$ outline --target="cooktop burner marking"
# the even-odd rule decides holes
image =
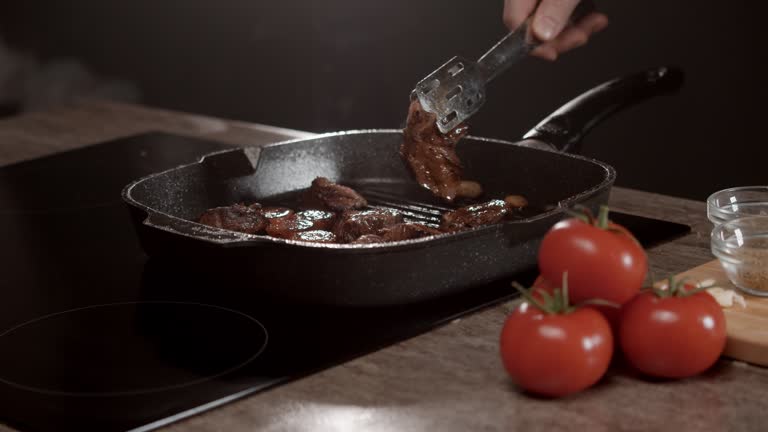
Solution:
[[[221,306],[190,302],[158,301],[138,301],[94,305],[48,314],[17,325],[0,334],[0,374],[5,375],[14,372],[25,374],[32,380],[44,376],[64,384],[102,383],[101,378],[112,379],[117,376],[132,384],[140,381],[152,370],[143,369],[148,361],[158,368],[154,373],[166,379],[173,374],[185,377],[179,382],[161,386],[110,391],[84,391],[60,390],[7,377],[0,376],[0,382],[29,391],[58,396],[86,396],[91,397],[126,396],[159,392],[195,385],[232,373],[253,361],[263,353],[268,343],[269,336],[265,326],[253,317],[242,312]],[[208,340],[197,339],[200,343],[219,344],[218,348],[233,349],[242,357],[234,364],[217,367],[215,371],[202,374],[189,370],[190,364],[182,366],[175,365],[166,357],[182,354],[178,361],[192,363],[191,367],[204,368],[224,360],[224,353],[210,352],[212,347],[195,345],[195,335],[171,334],[172,338],[153,343],[152,337],[168,337],[162,333],[190,324],[200,326],[196,330],[207,333]],[[58,346],[44,346],[31,339],[25,346],[3,347],[8,339],[26,331],[34,336],[37,327],[52,324],[56,326],[47,330],[44,342],[56,341]],[[122,328],[125,338],[105,338],[104,330],[116,324]],[[88,365],[88,361],[94,357],[111,362],[100,376],[99,364]],[[103,318],[115,321],[102,323],[83,315],[89,313],[104,313]],[[230,326],[228,334],[217,334],[217,324]],[[227,344],[226,337],[233,337],[232,330],[237,330],[236,344]],[[120,364],[121,357],[131,355],[136,362]],[[140,352],[126,351],[123,347],[137,344]],[[66,332],[73,329],[89,331],[87,335]],[[75,364],[81,366],[74,374],[71,369],[61,370]],[[213,317],[218,314],[218,322],[198,320]],[[60,332],[54,339],[50,339],[49,331]],[[242,323],[247,323],[250,327],[245,332]],[[162,352],[163,348],[182,352]],[[193,342],[195,352],[186,352],[193,346],[189,342]],[[203,363],[197,363],[199,356],[204,357]],[[231,321],[222,324],[222,316]],[[32,354],[32,358],[24,358],[23,354]],[[125,322],[117,322],[123,318],[130,318]],[[246,357],[242,351],[249,350]],[[162,317],[162,321],[152,322]]]

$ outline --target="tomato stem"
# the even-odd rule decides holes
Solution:
[[[546,304],[550,304],[553,302],[553,298],[547,291],[543,290],[539,290],[540,295],[543,297],[544,301]]]
[[[526,288],[516,282],[511,283],[520,293],[525,300],[537,308],[549,315],[562,314],[568,314],[573,312],[583,305],[602,305],[614,307],[620,307],[613,303],[600,299],[589,300],[578,305],[572,305],[570,301],[568,283],[568,272],[563,272],[562,287],[554,289],[552,293],[547,292],[546,290],[533,288]],[[540,300],[533,296],[534,291],[540,295]]]
[[[665,290],[660,290],[662,294],[662,297],[668,297],[672,295],[676,289],[675,287],[675,283],[674,279],[671,275],[667,280],[667,289]]]
[[[688,277],[682,277],[676,281],[675,293],[674,293],[676,297],[686,297],[701,291],[703,290],[700,288],[695,288],[689,291],[685,289],[686,284],[689,279]]]
[[[546,311],[549,314],[557,314],[558,312],[557,302],[556,297],[557,299],[556,292],[554,296],[546,292],[547,291],[539,290],[540,293],[544,299],[544,303],[545,307],[542,310]]]
[[[605,205],[600,205],[597,219],[590,209],[583,205],[577,205],[572,209],[565,209],[566,213],[583,222],[601,229],[624,235],[626,233],[619,229],[610,226],[609,214],[610,212],[609,207]]]
[[[595,218],[593,213],[590,208],[587,207],[583,205],[579,205],[578,207],[581,212],[587,217],[588,221],[589,224],[595,226]]]
[[[528,302],[532,304],[536,307],[548,314],[553,314],[554,312],[546,305],[547,301],[546,300],[544,305],[532,296],[529,289],[527,289],[518,283],[516,282],[512,282],[513,287],[515,287],[524,299]],[[546,294],[548,295],[545,291],[539,291],[542,295]]]
[[[708,289],[706,287],[699,287],[689,290],[685,288],[689,277],[682,277],[677,279],[673,276],[670,276],[667,280],[667,289],[661,289],[660,287],[652,286],[649,288],[658,298],[677,297],[687,297]]]
[[[599,209],[598,217],[597,222],[597,227],[603,229],[608,229],[609,225],[609,208],[605,205],[601,205]]]

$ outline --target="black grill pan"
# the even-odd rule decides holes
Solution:
[[[563,209],[579,204],[594,208],[607,202],[616,174],[613,168],[601,162],[567,153],[578,149],[581,137],[608,114],[646,98],[678,89],[683,81],[679,70],[662,67],[610,81],[574,99],[536,126],[518,143],[469,136],[459,143],[459,154],[465,165],[466,177],[481,182],[489,199],[513,193],[526,196],[532,205],[524,219],[459,233],[401,242],[369,245],[317,244],[230,232],[207,227],[193,222],[205,209],[240,202],[273,202],[290,199],[292,193],[307,187],[316,176],[323,176],[357,189],[375,206],[402,209],[409,219],[434,224],[448,207],[417,186],[397,154],[402,137],[400,130],[378,130],[341,132],[260,147],[227,150],[206,156],[198,162],[139,179],[126,187],[122,196],[130,208],[141,243],[148,254],[214,272],[232,271],[253,274],[253,285],[238,287],[214,287],[210,289],[247,289],[296,301],[349,306],[385,306],[422,301],[454,293],[525,271],[535,266],[537,248],[545,231],[564,216]]]

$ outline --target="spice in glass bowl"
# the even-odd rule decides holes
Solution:
[[[752,216],[732,220],[717,226],[712,232],[711,241],[712,252],[720,261],[728,277],[732,283],[742,290],[752,295],[768,297],[768,217],[760,216]]]

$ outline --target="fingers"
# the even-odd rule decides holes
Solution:
[[[532,54],[550,61],[555,61],[560,54],[586,44],[588,37],[586,33],[580,29],[573,27],[565,30],[554,40],[540,46],[535,49]]]
[[[531,27],[535,37],[544,42],[531,53],[534,55],[549,60],[556,60],[560,54],[586,44],[591,35],[604,29],[608,23],[607,17],[600,13],[591,13],[574,25],[568,25],[569,19],[580,0],[516,0],[505,0],[504,5],[503,19],[505,24],[510,30],[514,30],[522,24],[529,16],[533,15]]]
[[[578,4],[580,0],[542,0],[536,11],[533,19],[532,28],[534,35],[539,39],[546,42],[555,39],[562,31],[566,26],[573,11]]]
[[[532,54],[541,58],[552,61],[556,60],[559,55],[565,52],[584,45],[592,34],[596,33],[604,29],[608,25],[608,20],[605,15],[598,13],[593,13],[584,18],[575,25],[568,27],[554,39],[541,45],[534,50]]]
[[[505,0],[504,3],[503,18],[504,24],[508,27],[510,31],[514,30],[518,27],[532,14],[537,4],[537,0]]]
[[[601,13],[592,13],[585,17],[575,25],[579,28],[586,32],[587,36],[589,36],[602,30],[608,25],[608,20],[607,16]]]

